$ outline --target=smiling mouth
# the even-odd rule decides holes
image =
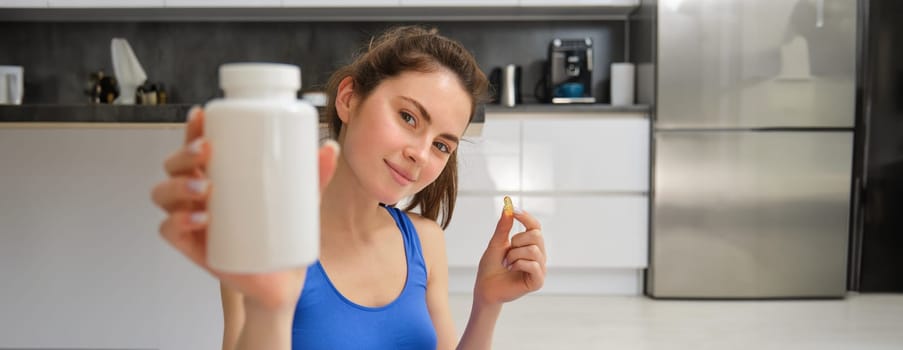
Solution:
[[[398,169],[389,162],[385,160],[385,162],[391,171],[393,177],[398,183],[402,185],[406,185],[414,182],[415,180],[411,178],[407,175]]]

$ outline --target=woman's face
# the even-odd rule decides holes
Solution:
[[[457,149],[459,140],[467,126],[472,108],[470,96],[463,88],[454,73],[444,68],[433,72],[422,72],[408,71],[380,83],[365,100],[350,94],[349,107],[343,117],[344,126],[343,155],[361,185],[381,202],[391,204],[418,192],[435,180],[444,168],[452,152]],[[340,85],[338,103],[342,102],[343,89]]]

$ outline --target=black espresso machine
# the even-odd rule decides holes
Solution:
[[[591,38],[577,39],[555,39],[549,44],[547,74],[544,94],[547,101],[556,104],[579,103],[596,103],[592,90],[593,50]]]

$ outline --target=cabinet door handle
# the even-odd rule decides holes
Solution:
[[[824,26],[824,0],[817,0],[816,3],[816,9],[817,13],[816,24],[815,24],[817,28],[820,28]]]

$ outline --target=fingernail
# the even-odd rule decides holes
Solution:
[[[340,146],[335,140],[329,139],[324,142],[323,146],[329,147],[333,149],[335,154],[338,155],[340,151]]]
[[[518,207],[515,207],[513,211],[514,213],[519,215],[524,213],[523,210]]]
[[[196,155],[201,153],[204,141],[202,138],[198,138],[190,143],[188,148],[190,153]]]
[[[197,105],[195,105],[191,107],[188,113],[188,122],[189,122],[193,121],[196,117],[198,112],[200,111],[201,107]]]
[[[508,271],[511,271],[513,266],[512,267],[513,263],[512,265],[508,265],[507,268]]]
[[[209,183],[207,180],[199,179],[193,179],[189,180],[187,185],[190,191],[194,193],[200,194],[205,192],[207,188]]]
[[[190,215],[190,220],[192,223],[199,224],[206,223],[208,219],[208,216],[206,212],[195,212]]]
[[[502,265],[506,267],[508,266],[507,259],[508,258],[505,258],[502,263]]]

